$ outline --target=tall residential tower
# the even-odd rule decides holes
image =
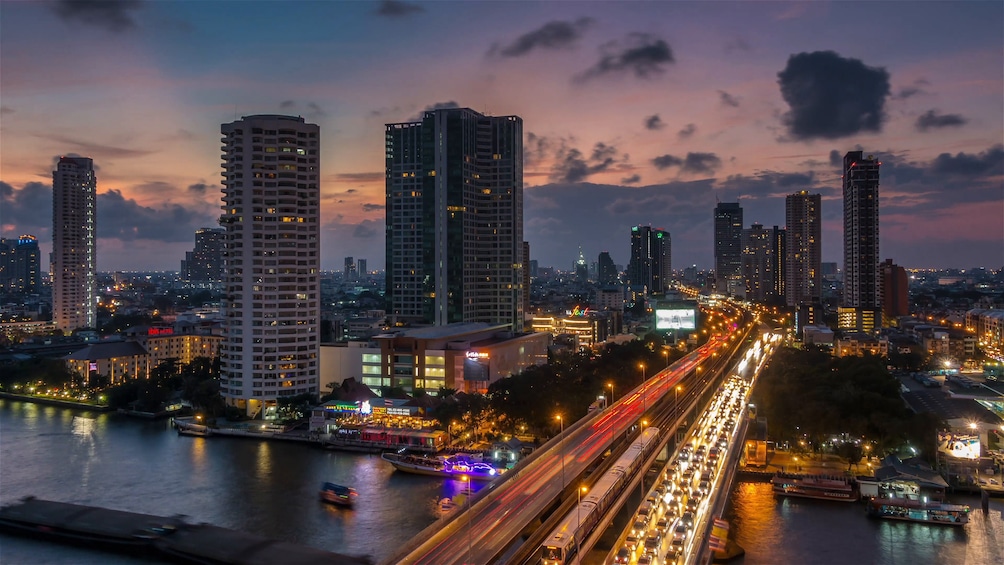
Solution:
[[[279,115],[254,115],[221,125],[224,175],[222,224],[226,230],[224,311],[226,318],[225,335],[221,350],[221,392],[227,403],[245,410],[248,415],[272,416],[278,397],[319,392],[319,286],[320,252],[319,127],[299,117]]]
[[[739,203],[719,203],[716,207],[714,213],[714,250],[716,283],[717,291],[724,294],[742,294],[744,287],[742,268],[742,257],[743,211]]]
[[[672,275],[671,260],[671,237],[669,232],[648,226],[633,226],[631,230],[631,255],[627,269],[628,284],[635,292],[658,293],[663,293],[668,290]]]
[[[515,332],[523,329],[524,285],[522,120],[516,116],[491,117],[466,108],[425,111],[419,121],[385,125],[386,169],[386,295],[392,322],[443,325],[456,322],[483,322],[491,324],[510,324]]]
[[[53,243],[51,266],[53,309],[53,320],[59,329],[67,333],[79,328],[96,328],[96,177],[92,159],[80,157],[61,157],[53,174]]]
[[[842,328],[868,332],[881,326],[881,287],[879,277],[879,178],[880,162],[870,155],[865,158],[862,151],[852,151],[845,154],[843,165],[844,274],[842,307],[838,311],[838,325]]]
[[[801,191],[786,197],[786,241],[785,250],[786,256],[784,277],[785,281],[786,304],[790,307],[819,302],[821,298],[822,281],[821,274],[821,195]]]

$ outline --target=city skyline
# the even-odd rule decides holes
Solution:
[[[255,3],[235,12],[232,3],[107,2],[96,4],[4,3],[0,8],[3,154],[0,158],[0,238],[36,234],[44,254],[51,250],[51,171],[59,154],[93,158],[101,183],[98,196],[98,270],[176,270],[198,228],[215,227],[220,211],[218,124],[256,113],[298,114],[322,127],[325,173],[321,181],[321,265],[325,270],[339,270],[344,256],[369,257],[372,271],[384,268],[383,124],[413,120],[426,107],[467,107],[494,115],[520,115],[525,123],[525,239],[539,265],[570,269],[581,247],[589,262],[607,250],[617,265],[630,260],[629,227],[647,224],[672,233],[677,267],[713,265],[713,212],[716,202],[741,202],[745,225],[783,226],[786,195],[802,190],[821,194],[823,261],[842,263],[840,157],[862,147],[882,161],[880,261],[889,258],[906,267],[999,267],[1004,260],[1004,146],[1004,31],[1004,8],[998,3],[867,3],[556,3],[522,4],[377,2],[367,3]],[[824,95],[840,82],[857,86],[838,101]],[[493,22],[491,30],[460,24],[469,20]]]

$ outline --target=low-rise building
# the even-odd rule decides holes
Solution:
[[[887,337],[874,337],[867,334],[854,332],[847,334],[837,339],[834,348],[834,356],[838,357],[855,356],[862,356],[868,354],[879,356],[887,356],[889,343]]]
[[[85,385],[91,385],[98,376],[106,377],[110,385],[119,384],[128,380],[140,378],[149,378],[150,356],[144,347],[136,341],[103,341],[90,344],[64,357],[68,369],[77,374]]]

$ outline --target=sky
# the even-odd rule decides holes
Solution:
[[[607,250],[619,266],[629,261],[631,225],[651,225],[671,232],[674,268],[713,266],[713,210],[717,202],[741,202],[745,224],[784,225],[784,196],[804,189],[823,196],[823,261],[842,262],[842,200],[839,162],[846,151],[861,150],[881,160],[880,255],[908,268],[1004,267],[1004,2],[453,2],[205,1],[77,0],[70,2],[0,2],[0,236],[36,235],[45,254],[51,249],[51,174],[59,155],[90,156],[97,167],[98,270],[177,270],[199,227],[216,227],[221,205],[220,125],[245,115],[275,113],[303,116],[321,129],[322,269],[340,269],[346,256],[367,259],[370,270],[384,268],[384,124],[413,120],[426,108],[467,107],[492,115],[519,115],[524,122],[524,234],[538,265],[570,270],[581,249],[588,262]]]

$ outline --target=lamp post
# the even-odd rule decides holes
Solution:
[[[679,404],[679,394],[683,386],[677,385],[675,388],[675,392],[674,415],[674,426],[678,427],[678,423],[677,425],[679,407],[678,402]]]
[[[614,383],[610,382],[612,383],[607,383],[607,387],[610,389],[610,405],[612,406],[614,402]]]
[[[463,479],[466,485],[468,510],[468,556],[467,560],[469,563],[473,563],[472,556],[472,536],[473,514],[473,504],[470,477],[464,474]]]
[[[558,414],[557,418],[559,422],[559,454],[561,461],[561,490],[563,491],[564,487],[565,487],[564,483],[565,479],[564,474],[564,463],[563,440],[563,420],[562,415]]]
[[[642,416],[647,411],[646,392],[646,386],[645,388],[646,380],[646,367],[644,363],[642,363],[638,366],[640,366],[642,373],[642,385],[643,409]]]
[[[577,525],[580,525],[580,511],[579,509],[581,505],[581,494],[587,492],[587,486],[580,486],[577,490],[577,505],[576,509],[577,521]],[[575,533],[576,555],[578,556],[580,549],[580,536],[578,535],[579,531]]]

